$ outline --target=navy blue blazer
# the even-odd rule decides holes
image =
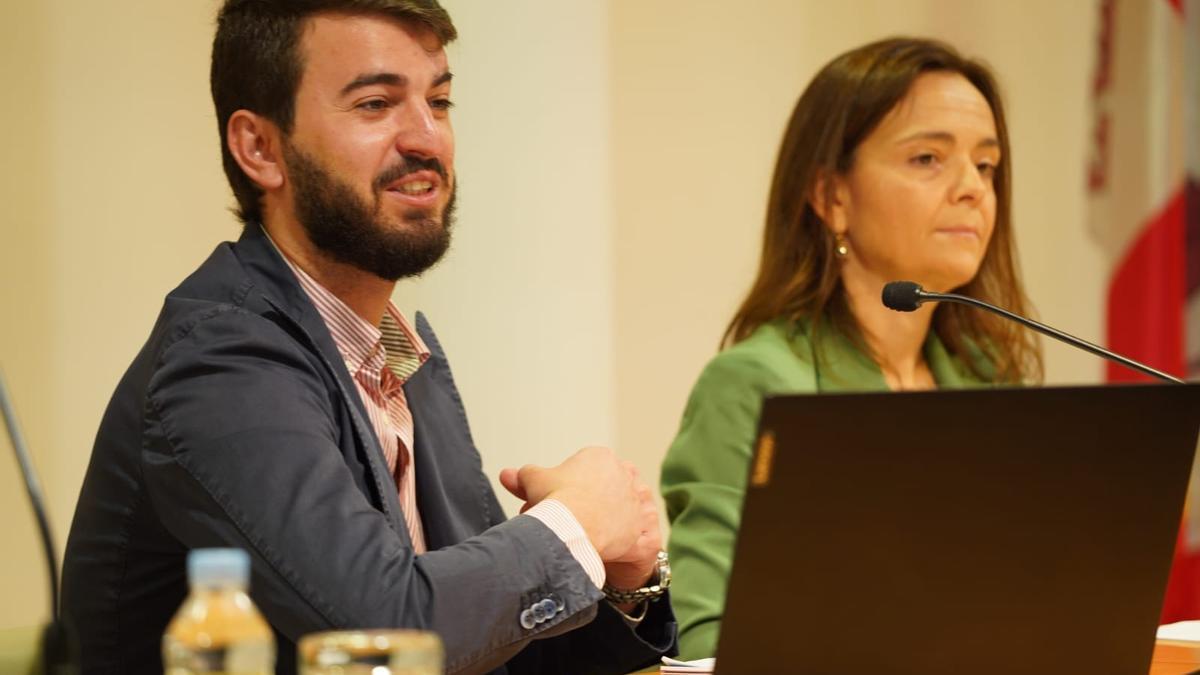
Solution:
[[[204,264],[168,296],[150,337],[118,385],[99,430],[69,536],[63,575],[63,612],[80,634],[85,674],[161,672],[160,636],[187,593],[185,558],[189,548],[235,546],[249,551],[252,561],[251,595],[277,634],[279,673],[295,672],[295,642],[306,633],[350,628],[407,627],[435,630],[445,642],[448,673],[624,673],[651,663],[675,647],[675,625],[668,601],[657,602],[636,632],[608,605],[563,544],[541,521],[525,516],[506,519],[484,474],[445,355],[424,317],[418,313],[415,326],[433,354],[404,386],[414,420],[418,502],[430,552],[414,555],[390,473],[351,378],[322,319],[266,236],[255,226],[235,244],[221,244]],[[521,626],[521,611],[550,597],[563,608],[533,629]]]

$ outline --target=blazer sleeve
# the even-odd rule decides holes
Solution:
[[[252,556],[252,596],[269,621],[293,642],[309,632],[364,627],[407,627],[437,630],[445,642],[448,673],[484,672],[501,665],[536,638],[557,634],[592,621],[602,596],[556,536],[536,519],[519,515],[458,544],[417,557],[407,542],[357,488],[340,452],[333,411],[339,400],[325,385],[314,357],[274,322],[234,307],[221,305],[176,326],[163,344],[147,392],[141,455],[147,495],[164,526],[188,548],[231,546],[246,549]],[[520,620],[523,611],[548,599],[561,606],[552,617],[527,629]]]
[[[679,648],[682,659],[708,658],[715,654],[749,467],[752,446],[764,395],[784,389],[773,369],[754,353],[734,349],[719,354],[705,367],[691,393],[678,432],[663,463],[660,486],[671,524],[668,549],[672,560],[672,592],[680,629]]]

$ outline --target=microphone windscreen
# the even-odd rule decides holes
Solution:
[[[921,303],[920,299],[921,287],[917,283],[909,281],[895,281],[885,284],[882,293],[882,301],[885,306],[893,310],[907,312],[915,311]]]

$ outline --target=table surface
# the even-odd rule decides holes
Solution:
[[[1200,669],[1200,643],[1190,642],[1179,642],[1167,640],[1157,640],[1150,671],[1150,675],[1183,675]]]
[[[1185,675],[1200,670],[1200,643],[1159,640],[1156,644],[1150,669],[1149,675]],[[645,673],[657,673],[658,669],[639,671]]]

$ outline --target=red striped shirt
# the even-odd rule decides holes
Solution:
[[[361,318],[347,305],[284,256],[302,287],[318,311],[329,330],[359,393],[397,487],[399,500],[414,549],[418,555],[427,550],[416,497],[415,466],[411,451],[414,434],[413,421],[402,385],[430,356],[430,351],[393,303],[389,302],[379,328]]]
[[[279,251],[323,319],[356,385],[397,486],[399,501],[415,552],[419,555],[427,550],[416,498],[415,467],[411,451],[414,435],[414,425],[402,385],[430,356],[430,351],[413,327],[389,300],[379,328],[363,319],[335,295],[311,277]],[[540,520],[561,540],[598,588],[602,587],[605,579],[603,563],[575,517],[566,506],[555,500],[544,500],[524,513]]]

